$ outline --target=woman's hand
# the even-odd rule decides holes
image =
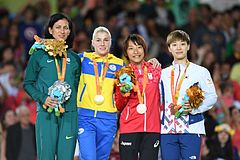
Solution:
[[[46,98],[45,104],[44,102],[44,105],[49,107],[52,108],[57,105],[58,105],[58,100],[55,98],[53,98],[49,96]]]
[[[152,64],[154,68],[162,67],[161,66],[161,65],[157,59],[156,58],[152,58],[149,60],[147,61]]]
[[[186,102],[185,102],[183,106],[182,106],[184,110],[183,111],[183,115],[188,115],[192,110],[192,109],[188,101]]]

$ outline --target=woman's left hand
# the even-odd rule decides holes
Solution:
[[[162,67],[161,66],[161,65],[157,59],[156,58],[152,58],[149,60],[147,61],[152,64],[154,68]]]

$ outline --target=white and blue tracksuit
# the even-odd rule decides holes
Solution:
[[[200,87],[204,93],[204,98],[205,98],[201,104],[197,109],[193,109],[187,116],[181,116],[180,118],[176,118],[174,114],[172,116],[170,107],[173,102],[172,100],[171,85],[171,71],[174,66],[174,89],[177,86],[180,78],[184,72],[186,65],[180,64],[175,64],[174,61],[172,65],[162,70],[162,74],[161,78],[160,89],[163,95],[162,100],[164,108],[161,114],[161,152],[163,160],[167,159],[171,160],[188,159],[199,159],[200,154],[201,136],[199,135],[205,134],[204,118],[202,113],[212,108],[212,106],[217,102],[217,97],[213,81],[208,70],[203,67],[190,62],[189,67],[188,67],[180,89],[177,103],[181,104],[187,89],[194,84],[198,82]]]

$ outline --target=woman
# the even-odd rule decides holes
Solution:
[[[1,141],[1,145],[0,149],[1,149],[0,155],[0,159],[2,160],[6,160],[7,159],[6,156],[6,142],[7,132],[7,128],[8,128],[16,123],[17,121],[16,113],[13,110],[9,109],[5,111],[2,117],[1,124],[2,130],[2,134],[0,136]]]
[[[114,103],[113,98],[114,81],[115,79],[114,73],[119,69],[123,67],[124,64],[122,60],[109,53],[111,44],[111,35],[108,29],[104,27],[100,26],[95,29],[93,33],[92,40],[92,47],[94,48],[94,52],[84,52],[80,54],[82,67],[82,73],[80,78],[81,80],[79,84],[77,100],[78,110],[78,123],[79,127],[78,132],[78,136],[80,155],[80,159],[89,160],[104,160],[108,159],[112,146],[116,132],[117,128],[117,110]]]
[[[36,134],[37,150],[38,160],[53,160],[57,157],[58,160],[73,160],[77,134],[77,119],[76,96],[79,80],[81,63],[77,54],[69,50],[73,39],[73,26],[71,20],[66,16],[60,13],[58,13],[51,16],[45,29],[45,39],[54,39],[58,41],[65,41],[68,47],[66,51],[64,50],[62,55],[58,54],[54,56],[50,53],[44,50],[40,49],[32,54],[26,69],[26,73],[24,81],[24,88],[29,95],[37,102]],[[48,95],[49,88],[54,86],[56,81],[66,83],[70,86],[71,94],[68,100],[62,104],[61,104],[65,111],[60,116],[56,116],[53,112],[48,112],[45,108],[53,108],[59,104],[58,100]],[[60,46],[64,48],[65,46]]]
[[[234,130],[232,130],[230,126],[226,123],[223,123],[215,127],[215,134],[213,138],[208,140],[207,143],[209,150],[208,159],[215,160],[219,159],[232,160],[239,159],[237,151],[237,150],[234,145],[233,147],[232,141],[232,137],[230,137],[234,134]]]
[[[148,62],[144,61],[147,51],[146,43],[142,36],[134,34],[128,36],[123,46],[124,54],[131,64],[127,65],[130,66],[134,72],[136,80],[135,89],[130,91],[130,95],[126,97],[120,90],[120,86],[116,86],[115,98],[117,109],[121,112],[120,121],[120,137],[119,141],[120,151],[120,158],[123,160],[131,160],[140,158],[142,160],[153,160],[158,159],[159,142],[160,134],[160,103],[159,82],[161,74],[161,68],[154,68],[153,65]]]
[[[78,123],[79,127],[78,132],[78,137],[80,153],[80,159],[89,160],[104,160],[108,159],[112,146],[116,132],[117,128],[117,110],[115,104],[113,100],[114,86],[115,76],[115,72],[124,66],[123,60],[116,57],[112,54],[109,53],[111,45],[111,34],[107,28],[100,26],[95,29],[92,36],[92,46],[95,52],[84,52],[80,54],[82,67],[82,73],[80,78],[81,80],[79,84],[77,100],[78,110]],[[159,64],[154,60],[152,60],[152,63]]]
[[[163,96],[163,110],[161,113],[161,137],[160,141],[161,145],[161,155],[163,160],[170,159],[200,159],[201,139],[205,132],[204,118],[203,113],[211,109],[216,102],[217,98],[213,81],[209,72],[206,68],[195,64],[189,61],[187,55],[191,43],[189,35],[185,32],[181,30],[175,30],[168,34],[166,42],[169,51],[172,55],[174,59],[171,66],[166,67],[162,70],[161,81],[161,92]],[[192,86],[197,84],[202,91],[198,93],[204,93],[204,100],[199,96],[195,97],[195,103],[191,103],[190,101],[193,97],[186,96],[186,91]],[[181,106],[182,114],[178,115],[179,108]],[[186,99],[189,98],[189,101]],[[173,153],[175,154],[168,154]]]

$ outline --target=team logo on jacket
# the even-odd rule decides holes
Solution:
[[[209,85],[213,84],[212,83],[212,80],[210,79],[205,80],[208,82],[205,82]]]
[[[109,69],[112,71],[116,71],[116,66],[112,64],[110,66],[109,64]]]
[[[153,78],[152,73],[148,73],[148,77],[151,81]]]

